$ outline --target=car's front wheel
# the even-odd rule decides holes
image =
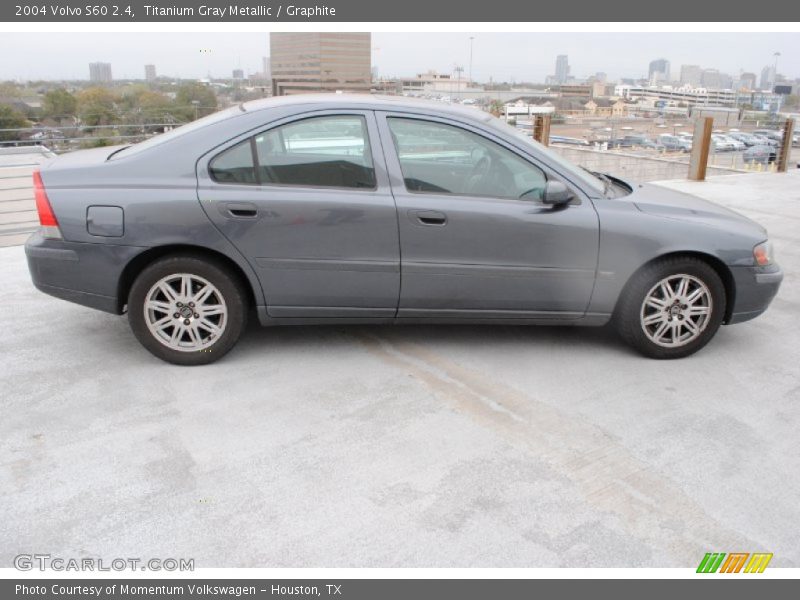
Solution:
[[[724,285],[719,275],[708,263],[693,257],[674,257],[660,260],[648,265],[634,275],[624,291],[615,315],[616,327],[622,338],[645,356],[661,359],[681,358],[695,353],[708,343],[715,334],[723,321],[726,308],[726,295]]]
[[[211,363],[220,358],[235,345],[243,329],[246,317],[246,297],[239,282],[227,272],[223,265],[215,261],[191,255],[162,257],[144,269],[132,285],[128,299],[129,322],[133,332],[142,345],[154,355],[168,362],[181,365],[197,365]]]

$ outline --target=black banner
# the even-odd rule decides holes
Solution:
[[[426,0],[407,0],[392,2],[369,0],[301,0],[297,3],[288,3],[283,0],[209,0],[198,2],[183,0],[12,0],[0,3],[0,20],[12,22],[338,22],[643,22],[785,22],[800,21],[800,2],[787,2],[775,4],[772,10],[764,10],[751,2],[739,0],[722,1],[671,0],[667,2],[644,2],[640,0],[609,0],[605,2],[527,2],[516,0],[430,2]]]
[[[212,580],[160,579],[105,579],[83,580],[74,579],[6,580],[0,582],[0,597],[5,599],[98,600],[171,599],[213,600],[251,598],[259,600],[289,598],[296,600],[328,599],[333,600],[443,600],[489,600],[511,598],[601,598],[662,600],[724,598],[730,600],[761,598],[790,598],[798,596],[798,580],[767,579],[754,576],[723,577],[712,573],[691,579],[647,580],[588,580],[551,579],[503,580],[430,580],[388,579],[336,580],[262,580],[244,579]]]

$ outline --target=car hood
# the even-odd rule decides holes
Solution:
[[[763,235],[766,239],[766,230],[756,222],[732,210],[720,205],[686,193],[651,184],[643,184],[634,188],[634,192],[625,198],[632,202],[641,212],[666,218],[694,222],[721,229],[728,229],[735,228],[749,233]]]

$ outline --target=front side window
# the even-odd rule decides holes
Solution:
[[[287,124],[257,135],[255,141],[258,176],[261,184],[270,184],[373,189],[377,186],[365,117],[357,115],[339,115],[309,118]]]
[[[479,135],[458,127],[436,122],[392,117],[388,121],[406,187],[410,192],[436,193],[530,200],[541,199],[547,180],[545,173],[506,148]]]

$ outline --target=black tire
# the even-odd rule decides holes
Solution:
[[[128,318],[132,331],[141,344],[156,357],[174,364],[186,366],[209,364],[221,358],[236,344],[245,326],[248,306],[247,297],[241,284],[235,276],[231,275],[221,262],[197,255],[181,254],[160,258],[145,268],[134,281],[128,297]],[[202,348],[192,351],[189,333],[181,334],[181,339],[189,338],[189,349],[175,349],[169,346],[167,340],[161,341],[148,325],[145,303],[154,286],[163,279],[178,274],[186,274],[204,279],[215,288],[212,299],[225,307],[226,311],[225,317],[213,317],[222,330],[221,334],[214,334],[204,329],[193,329],[205,337]],[[176,318],[178,328],[183,318]],[[192,321],[191,315],[185,322]],[[174,330],[166,329],[167,334]]]
[[[693,354],[702,348],[713,338],[723,321],[726,309],[726,294],[725,287],[718,273],[707,263],[695,257],[669,257],[654,262],[639,270],[626,285],[618,304],[614,317],[614,323],[617,331],[624,341],[645,356],[657,359],[669,359],[682,358]],[[703,322],[701,317],[695,317],[701,324],[695,338],[689,338],[681,345],[666,347],[655,342],[651,337],[657,334],[658,325],[653,325],[649,334],[645,332],[644,317],[659,314],[658,310],[650,306],[644,308],[645,300],[658,283],[666,278],[687,275],[704,284],[710,296],[709,309],[710,313]],[[663,310],[665,319],[685,319],[689,317],[680,314],[680,310],[676,307],[677,314],[673,317],[668,308]],[[691,335],[687,329],[686,336]]]

